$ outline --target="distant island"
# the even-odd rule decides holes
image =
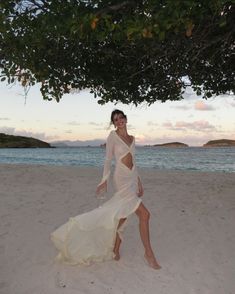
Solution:
[[[3,134],[5,133],[0,133],[0,148],[51,148],[51,145],[48,143],[34,138],[28,137],[18,136]]]
[[[219,139],[221,140],[214,140],[208,141],[205,145],[204,143],[203,147],[235,147],[235,140],[223,139]]]
[[[175,148],[182,147],[189,147],[188,145],[180,142],[170,142],[168,143],[158,144],[150,145],[146,145],[143,147],[177,147]]]
[[[178,142],[171,142],[167,143],[159,144],[152,145],[155,147],[188,147],[188,145],[184,143]]]

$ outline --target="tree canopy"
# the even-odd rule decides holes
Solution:
[[[163,102],[169,100],[180,100],[186,87],[190,85],[197,93],[205,98],[215,95],[234,92],[234,63],[232,59],[234,55],[234,20],[235,12],[234,5],[235,1],[217,0],[156,0],[142,1],[60,0],[0,0],[0,71],[1,81],[6,79],[9,84],[18,81],[26,88],[40,82],[40,88],[43,98],[48,100],[55,99],[59,101],[64,94],[76,90],[88,89],[98,98],[100,104],[111,102],[133,103],[137,105],[143,102],[151,104],[158,100]]]

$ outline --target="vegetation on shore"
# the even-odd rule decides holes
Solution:
[[[160,147],[158,146],[163,147],[188,147],[188,145],[184,143],[178,142],[168,142],[170,143],[156,144],[155,143],[154,147]]]
[[[214,140],[208,141],[205,145],[204,143],[203,147],[235,147],[235,140],[223,139],[219,139],[221,140]]]
[[[49,143],[33,138],[29,137],[19,136],[9,135],[2,133],[0,133],[0,148],[49,148],[51,147]]]
[[[203,147],[235,147],[235,140],[223,139],[219,139],[221,140],[213,140],[209,141],[206,143],[201,146]],[[187,144],[179,142],[171,142],[167,143],[159,144],[149,145],[145,145],[145,147],[189,147]]]

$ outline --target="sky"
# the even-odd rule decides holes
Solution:
[[[0,84],[0,133],[33,137],[48,142],[67,140],[105,140],[109,133],[114,128],[109,126],[111,111],[117,108],[123,110],[126,114],[128,118],[128,133],[135,136],[137,145],[149,145],[171,142],[180,142],[188,144],[190,146],[201,146],[210,140],[223,139],[231,139],[235,140],[235,95],[222,95],[205,100],[197,96],[193,93],[192,89],[188,88],[184,96],[185,97],[182,101],[156,102],[150,106],[143,104],[139,106],[109,103],[100,106],[97,101],[89,91],[82,91],[78,93],[64,95],[60,102],[43,100],[38,84],[32,87],[25,98],[24,91],[22,87],[18,85],[10,86],[2,82]]]

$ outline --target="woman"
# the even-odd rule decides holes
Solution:
[[[162,268],[157,262],[150,244],[149,231],[149,220],[150,214],[143,204],[140,198],[143,194],[143,188],[135,163],[135,138],[127,133],[127,116],[120,110],[114,110],[111,115],[111,121],[117,130],[111,131],[107,139],[106,146],[106,155],[102,180],[98,186],[96,192],[98,196],[102,192],[107,191],[107,187],[110,173],[112,159],[115,155],[116,165],[114,175],[114,181],[116,192],[113,197],[106,202],[101,206],[89,212],[70,218],[68,222],[60,227],[51,234],[51,238],[59,252],[58,259],[69,264],[87,264],[111,259],[120,260],[119,250],[122,239],[121,233],[129,215],[135,212],[139,218],[139,223],[140,235],[144,246],[145,252],[144,257],[151,268],[158,269]]]

